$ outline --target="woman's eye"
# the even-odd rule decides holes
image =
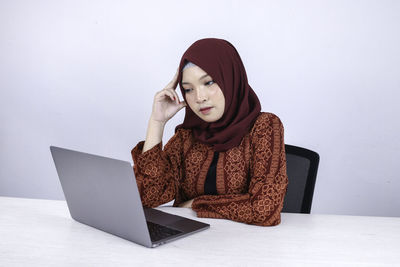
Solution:
[[[209,83],[214,83],[214,81],[212,80],[208,82],[207,81],[206,85],[212,85]]]
[[[191,89],[184,89],[184,92],[187,93],[191,91]]]

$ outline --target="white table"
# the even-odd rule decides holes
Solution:
[[[248,225],[227,220],[198,218],[190,208],[160,207],[161,210],[205,222],[211,225],[209,229],[153,249],[147,248],[79,223],[71,219],[65,201],[44,200],[0,197],[0,266],[361,266],[400,266],[400,218],[326,215],[282,214],[282,223],[274,227],[264,227]]]

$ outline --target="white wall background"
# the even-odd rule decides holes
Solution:
[[[0,1],[0,195],[37,198],[64,199],[48,147],[56,145],[115,158],[131,161],[130,150],[144,137],[154,94],[170,81],[186,48],[199,38],[212,37],[227,39],[237,48],[245,65],[250,84],[260,98],[263,110],[277,114],[284,122],[286,143],[307,147],[320,153],[321,159],[313,205],[312,213],[400,216],[400,187],[398,166],[400,157],[399,121],[400,59],[400,2],[387,0],[365,1],[346,0],[324,1],[160,1]],[[183,120],[183,110],[169,122],[164,137],[164,143],[172,136],[174,127]]]

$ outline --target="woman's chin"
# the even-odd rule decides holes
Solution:
[[[210,113],[205,115],[200,113],[201,112],[195,114],[197,115],[197,116],[204,121],[209,123],[218,121],[222,116],[222,114],[216,114]]]

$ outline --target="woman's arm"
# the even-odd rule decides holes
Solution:
[[[179,129],[175,134],[168,142],[163,149],[162,146],[162,142],[160,142],[145,152],[143,153],[144,141],[139,142],[132,150],[131,152],[134,163],[134,170],[139,191],[143,205],[147,207],[155,207],[168,202],[177,197],[178,191],[178,187],[180,180],[183,176],[182,160],[183,156],[183,139],[185,134],[183,129]]]
[[[276,225],[280,223],[280,213],[283,207],[283,202],[287,187],[288,181],[286,170],[286,161],[284,141],[284,129],[280,119],[274,115],[266,118],[258,124],[252,137],[252,155],[251,178],[248,193],[244,194],[216,195],[217,196],[206,195],[195,198],[192,204],[192,208],[197,212],[198,217],[224,218],[246,223],[267,226]]]
[[[145,142],[143,148],[142,153],[143,153],[154,147],[156,145],[162,141],[162,140],[165,124],[164,122],[157,121],[150,118],[148,125]]]
[[[144,206],[155,207],[170,201],[176,197],[179,179],[182,177],[182,170],[181,166],[182,158],[182,137],[179,131],[172,137],[163,150],[162,145],[162,140],[165,123],[171,118],[181,109],[186,106],[184,101],[181,102],[175,90],[177,84],[178,70],[176,74],[163,90],[156,93],[153,103],[152,112],[148,124],[146,140],[138,143],[131,151],[132,156],[134,163],[134,170],[139,191]]]
[[[166,122],[174,116],[181,109],[187,105],[184,101],[180,101],[178,96],[175,90],[177,83],[178,69],[172,80],[166,85],[164,89],[156,93],[153,101],[152,112],[149,120],[148,125],[145,143],[142,151],[143,153],[150,149],[162,141],[163,133]]]

